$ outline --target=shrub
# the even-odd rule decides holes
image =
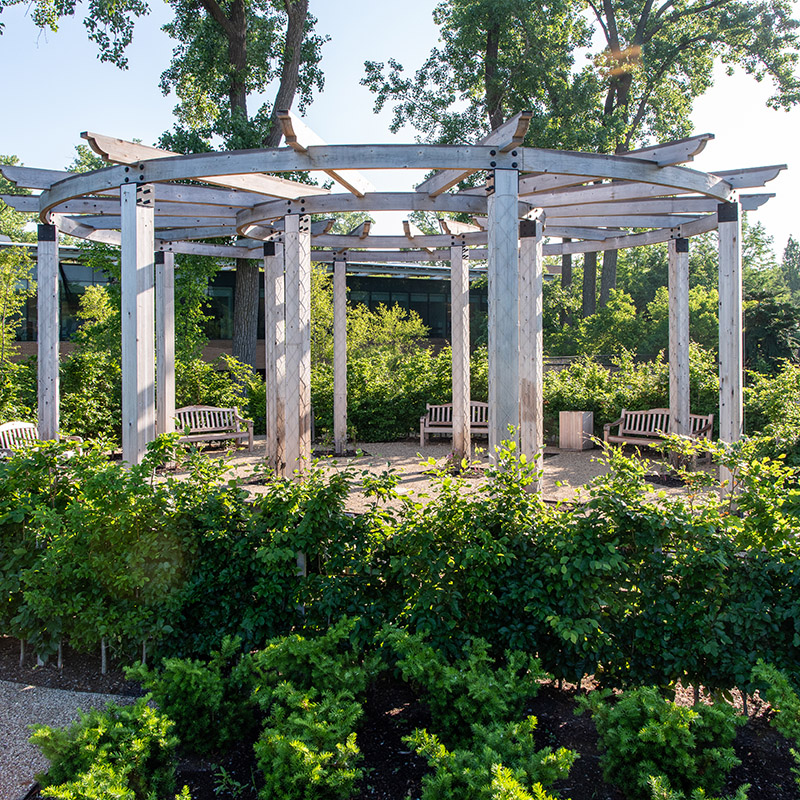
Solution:
[[[424,730],[417,730],[402,740],[427,759],[434,772],[423,777],[422,800],[490,800],[503,798],[551,800],[551,796],[545,793],[544,788],[566,777],[578,755],[572,751],[562,748],[555,752],[548,748],[536,751],[534,739],[536,718],[531,716],[518,723],[493,722],[487,725],[472,725],[472,744],[467,748],[450,751],[433,735]]]
[[[422,688],[424,698],[430,707],[433,728],[451,742],[461,742],[469,739],[471,726],[486,726],[497,720],[506,720],[512,717],[524,703],[538,692],[539,682],[548,676],[542,670],[539,661],[521,652],[506,653],[506,666],[496,668],[488,653],[488,643],[479,639],[473,640],[467,648],[464,657],[450,664],[429,645],[424,644],[421,637],[396,628],[387,628],[379,637],[399,656],[398,667],[404,679],[413,681]]]
[[[652,777],[661,777],[680,792],[691,793],[699,789],[709,793],[718,791],[722,787],[727,773],[741,762],[734,756],[733,743],[736,725],[744,722],[731,707],[723,703],[711,706],[697,704],[691,708],[679,706],[663,698],[655,688],[644,687],[624,692],[616,702],[610,702],[610,692],[597,692],[580,699],[582,708],[591,710],[598,733],[605,779],[616,784],[630,799],[638,798],[647,793]]]
[[[147,698],[141,698],[133,706],[121,706],[111,703],[102,711],[80,712],[80,721],[65,729],[35,726],[31,740],[51,763],[49,771],[37,777],[42,787],[42,796],[68,800],[98,800],[109,797],[119,797],[128,800],[151,800],[155,797],[165,798],[175,788],[174,755],[177,739],[171,732],[172,724],[168,718],[147,705]]]
[[[188,749],[201,754],[224,748],[249,736],[255,730],[252,695],[253,689],[253,672],[250,656],[241,654],[241,641],[226,636],[220,650],[213,651],[207,661],[175,658],[162,660],[161,670],[156,671],[140,666],[127,670],[127,678],[140,681],[150,691],[159,709],[175,723],[175,730],[182,745]]]
[[[255,747],[258,764],[264,775],[264,787],[259,795],[262,800],[305,800],[309,798],[336,798],[346,800],[352,796],[355,783],[362,777],[362,771],[358,765],[362,757],[356,743],[355,728],[362,714],[362,707],[347,690],[320,694],[312,689],[304,692],[283,681],[270,692],[269,700],[271,711],[265,727]]]

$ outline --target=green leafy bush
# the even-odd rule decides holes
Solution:
[[[337,798],[344,800],[352,797],[355,784],[363,774],[359,766],[362,757],[356,742],[355,729],[362,714],[362,707],[347,690],[321,694],[313,690],[299,690],[284,681],[272,690],[269,698],[270,714],[263,731],[255,746],[257,760],[264,777],[264,786],[259,796],[264,800],[280,797],[284,800],[305,800],[309,798]]]
[[[652,778],[661,776],[671,787],[688,794],[700,789],[709,794],[720,790],[728,772],[740,763],[732,747],[737,724],[744,724],[733,708],[723,703],[712,705],[697,704],[691,708],[680,706],[663,698],[654,687],[643,687],[624,692],[615,702],[611,701],[609,692],[595,692],[581,699],[582,708],[591,710],[598,733],[605,779],[617,785],[632,800],[646,794]]]
[[[150,692],[159,709],[175,723],[175,731],[182,745],[188,749],[201,754],[223,749],[237,741],[245,740],[254,732],[256,723],[252,698],[253,686],[253,670],[250,656],[241,652],[241,641],[226,636],[220,650],[213,651],[207,661],[175,658],[163,660],[159,670],[152,670],[140,665],[127,671],[127,677],[141,682]]]
[[[513,798],[523,800],[532,796],[542,800],[550,799],[544,788],[567,776],[578,754],[561,747],[555,753],[549,748],[536,751],[534,739],[536,718],[531,716],[520,722],[492,722],[486,725],[475,724],[471,726],[472,737],[470,746],[449,751],[437,736],[418,729],[404,739],[416,752],[425,757],[434,772],[423,777],[422,800],[492,800],[496,798]]]
[[[739,787],[735,793],[729,798],[717,798],[709,797],[703,789],[699,788],[694,790],[689,794],[676,790],[671,789],[667,780],[662,776],[652,777],[649,784],[651,796],[651,800],[747,800],[747,795],[750,784],[745,784]]]
[[[380,637],[399,657],[397,665],[404,679],[412,681],[422,688],[424,698],[431,710],[433,728],[451,742],[461,742],[470,737],[470,726],[483,726],[512,717],[525,702],[537,694],[540,681],[548,677],[536,659],[521,652],[506,652],[506,664],[497,668],[488,652],[487,642],[477,639],[468,644],[463,658],[449,664],[442,655],[423,642],[422,637],[400,629],[390,628],[380,633]]]
[[[146,698],[141,698],[133,706],[121,706],[111,703],[102,711],[96,709],[80,715],[80,721],[64,729],[35,725],[31,740],[51,763],[49,771],[37,777],[42,787],[42,796],[64,800],[99,800],[110,797],[119,797],[128,800],[150,800],[167,797],[175,786],[174,754],[178,739],[171,733],[172,723],[166,716],[148,706]]]

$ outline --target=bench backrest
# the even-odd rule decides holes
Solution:
[[[488,403],[479,401],[472,401],[470,405],[470,417],[471,425],[488,425],[489,417],[489,410]]]
[[[175,410],[175,431],[184,431],[188,425],[191,432],[200,432],[239,431],[236,408],[218,408],[207,406],[190,406]]]
[[[644,411],[630,411],[623,409],[621,413],[622,422],[620,429],[620,435],[647,436],[654,436],[661,432],[665,433],[669,432],[670,422],[670,416],[669,409],[658,408]]]
[[[630,411],[623,409],[621,415],[623,421],[620,428],[620,435],[647,436],[654,436],[660,433],[670,433],[670,414],[669,409],[658,408],[642,411]],[[708,430],[702,431],[701,437],[710,439],[714,416],[713,414],[705,415],[690,414],[690,428],[692,437],[708,426]]]
[[[36,424],[18,421],[11,421],[0,425],[0,451],[8,451],[31,444],[39,439],[37,427]]]

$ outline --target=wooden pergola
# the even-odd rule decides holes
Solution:
[[[310,277],[312,260],[333,265],[334,309],[334,439],[337,452],[344,452],[346,436],[346,270],[358,263],[402,265],[450,264],[452,317],[454,456],[469,455],[469,266],[485,261],[489,285],[489,365],[490,453],[513,430],[521,452],[532,458],[541,452],[543,359],[542,312],[543,257],[618,249],[664,242],[669,244],[669,344],[671,425],[674,433],[689,434],[688,239],[715,229],[719,232],[720,439],[731,443],[743,435],[743,352],[740,209],[757,209],[773,194],[740,194],[741,189],[758,189],[778,175],[785,165],[705,173],[685,167],[713,136],[703,135],[613,156],[522,147],[531,115],[523,112],[474,145],[326,145],[296,117],[286,111],[280,115],[287,147],[182,155],[94,133],[82,135],[112,166],[83,174],[1,165],[0,171],[17,186],[41,191],[38,195],[2,197],[17,210],[38,213],[39,427],[43,439],[58,434],[58,232],[121,247],[123,460],[137,464],[156,433],[172,430],[174,409],[174,329],[173,262],[175,252],[264,260],[268,464],[287,476],[303,470],[310,459]],[[427,236],[407,222],[401,235],[375,236],[366,222],[344,235],[330,232],[337,212],[417,211],[471,215],[471,225],[440,217],[441,234]],[[371,186],[365,171],[421,169],[434,174],[408,192],[382,192]],[[287,172],[323,173],[334,181],[331,190],[278,177]],[[475,172],[486,176],[485,184],[459,192],[454,187]],[[237,237],[231,245],[210,244],[204,239]]]

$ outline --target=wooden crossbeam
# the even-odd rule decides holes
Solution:
[[[637,149],[620,155],[627,157],[642,159],[654,162],[662,166],[681,164],[690,161],[704,149],[707,143],[715,138],[713,134],[706,133],[691,137]]]
[[[425,239],[426,234],[421,230],[412,222],[408,220],[404,220],[402,224],[405,235],[415,246],[420,246],[429,252],[433,252],[433,248],[417,242]]]
[[[264,195],[292,199],[318,194],[327,194],[328,190],[321,187],[306,185],[275,176],[262,173],[203,177],[204,182],[227,187],[238,188]],[[106,160],[115,163],[130,165],[149,160],[183,155],[175,152],[136,143],[92,132],[84,132],[80,135],[88,141],[92,149]]]
[[[372,225],[372,220],[367,219],[351,230],[347,235],[350,236],[356,236],[360,239],[364,239],[369,235]]]
[[[477,145],[494,147],[501,152],[506,152],[521,145],[528,130],[533,113],[529,111],[523,111],[480,140]],[[475,172],[477,170],[457,170],[443,170],[438,172],[418,185],[416,191],[426,193],[433,197],[442,193]]]
[[[277,116],[282,128],[285,141],[287,145],[298,152],[306,153],[309,147],[320,146],[327,144],[319,136],[289,110],[278,110]],[[366,194],[375,190],[371,183],[360,173],[354,170],[323,170],[328,175],[358,197],[362,197]]]
[[[438,220],[440,227],[443,233],[456,236],[463,233],[481,231],[480,227],[476,225],[462,222],[448,218],[440,218]]]

